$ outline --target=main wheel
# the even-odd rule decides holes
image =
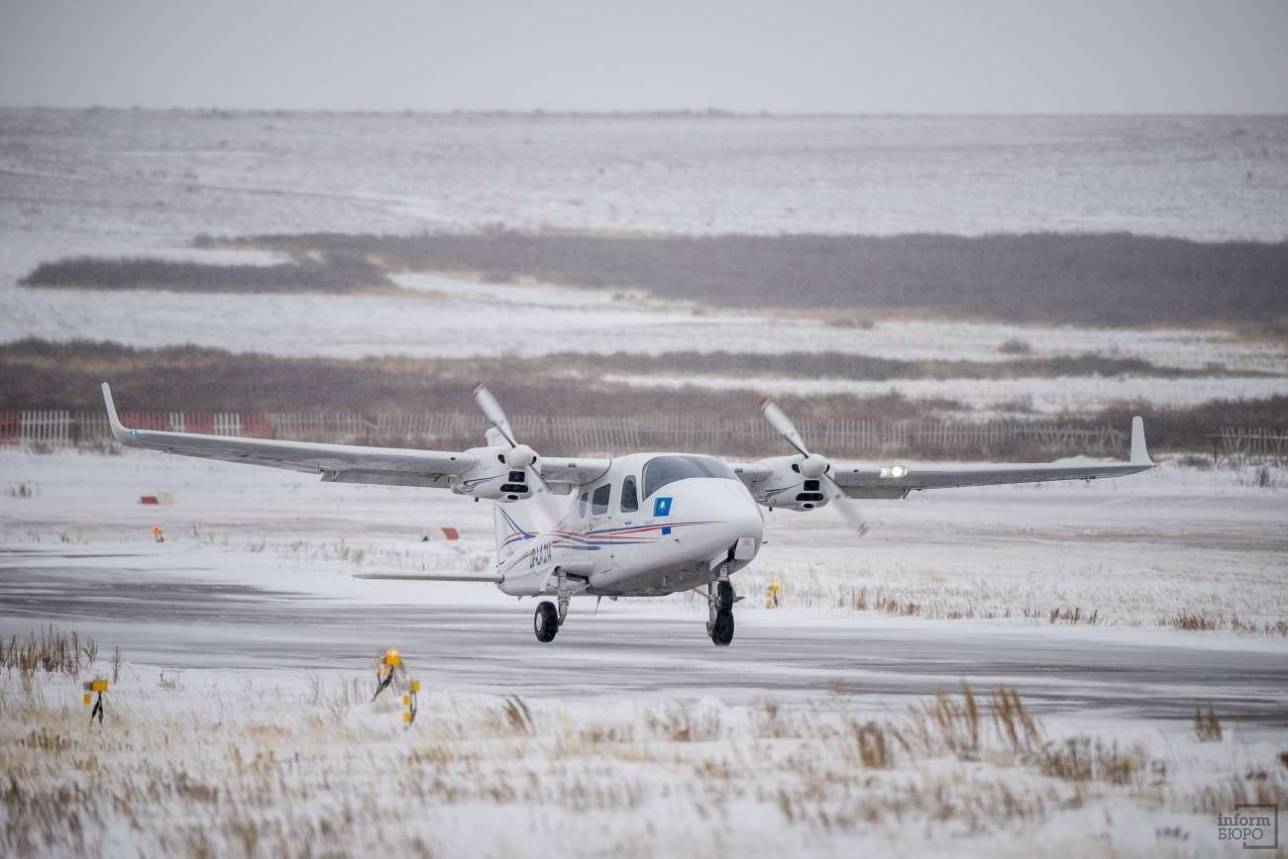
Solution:
[[[534,614],[534,630],[537,640],[544,643],[550,642],[554,639],[559,627],[558,613],[554,604],[549,601],[542,601],[538,605]]]
[[[718,612],[731,612],[734,604],[734,592],[731,583],[726,580],[721,580],[716,583],[717,589],[717,608]]]
[[[711,631],[711,639],[716,646],[727,646],[732,642],[734,635],[734,616],[731,610],[719,611]]]

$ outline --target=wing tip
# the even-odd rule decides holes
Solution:
[[[1131,430],[1130,462],[1134,464],[1147,465],[1152,465],[1153,461],[1149,455],[1145,436],[1143,418],[1138,415],[1132,417]]]
[[[112,436],[119,442],[128,443],[128,431],[121,422],[113,398],[109,383],[105,381],[100,384]]]

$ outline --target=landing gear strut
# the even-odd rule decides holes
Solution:
[[[720,578],[708,587],[709,618],[707,624],[707,632],[716,646],[727,646],[732,642],[734,633],[734,620],[732,608],[735,601],[735,595],[731,584],[728,579],[728,566],[723,564],[720,571]]]

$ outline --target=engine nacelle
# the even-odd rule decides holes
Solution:
[[[827,505],[829,499],[821,477],[828,467],[827,460],[815,454],[807,459],[798,455],[768,458],[759,461],[758,465],[770,467],[768,474],[749,486],[750,492],[758,502],[772,508],[780,508],[796,510],[813,510]]]
[[[532,496],[528,467],[534,465],[537,459],[536,454],[526,444],[512,448],[505,446],[494,446],[475,448],[466,451],[477,459],[476,465],[456,476],[451,490],[457,494],[483,499],[505,502],[516,501]]]

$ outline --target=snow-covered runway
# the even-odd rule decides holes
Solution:
[[[171,668],[320,670],[365,668],[380,649],[396,645],[434,687],[479,693],[572,698],[619,695],[693,698],[713,696],[735,706],[768,694],[811,701],[811,706],[850,706],[855,695],[883,706],[955,687],[963,680],[981,688],[1001,683],[1018,685],[1034,709],[1069,716],[1189,719],[1199,703],[1264,728],[1288,726],[1288,664],[1282,640],[1231,636],[1158,635],[1130,629],[1020,625],[858,615],[831,617],[812,612],[740,611],[737,639],[730,649],[713,649],[703,632],[704,609],[697,605],[605,604],[596,616],[589,601],[576,604],[566,627],[550,646],[536,643],[530,630],[531,601],[517,604],[499,595],[467,604],[363,601],[191,578],[201,570],[190,567],[178,578],[159,577],[155,557],[147,554],[26,550],[0,554],[0,633],[20,635],[51,622],[121,646],[132,660]]]

